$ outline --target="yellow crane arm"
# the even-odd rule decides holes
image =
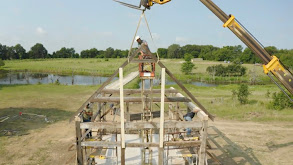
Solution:
[[[162,5],[163,4],[170,2],[172,0],[148,0],[148,4],[149,6],[153,6],[154,3]]]
[[[268,75],[271,79],[270,73],[274,75],[284,86],[292,95],[293,93],[293,75],[282,63],[276,56],[272,56],[267,52],[259,41],[232,15],[228,15],[224,12],[211,0],[200,0],[203,4],[219,18],[224,24],[223,26],[230,29],[235,35],[255,53],[263,62],[264,73]],[[154,5],[153,4],[153,3],[164,4],[170,2],[170,0],[148,0],[150,6]]]

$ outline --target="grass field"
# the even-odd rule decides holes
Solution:
[[[18,131],[17,134],[13,132],[7,136],[0,135],[0,155],[6,155],[0,157],[0,164],[64,164],[69,160],[74,163],[75,152],[74,147],[69,152],[69,147],[73,144],[75,139],[74,130],[74,123],[68,123],[68,119],[81,105],[100,86],[80,86],[76,85],[70,86],[65,85],[43,84],[38,85],[0,85],[0,118],[7,115],[11,117],[18,116],[14,120],[7,120],[0,124],[0,131],[10,129]],[[225,132],[225,134],[236,143],[232,145],[222,145],[232,147],[226,150],[235,154],[235,146],[236,144],[244,148],[242,152],[249,153],[256,153],[256,157],[266,164],[274,164],[275,160],[267,159],[272,155],[276,155],[290,152],[290,129],[292,129],[293,112],[292,109],[285,109],[280,111],[268,109],[267,105],[270,99],[265,96],[268,90],[272,93],[278,91],[277,87],[273,85],[261,85],[249,86],[249,90],[253,93],[249,97],[249,104],[245,105],[241,105],[235,100],[231,98],[231,90],[235,89],[239,86],[235,84],[225,85],[220,85],[216,87],[199,87],[185,83],[186,88],[207,108],[209,112],[216,116],[215,121],[216,126]],[[20,111],[24,113],[31,113],[41,115],[46,115],[52,122],[47,123],[41,118],[31,118],[27,116],[18,117]],[[133,88],[137,87],[138,80],[136,79],[126,86],[129,88]],[[268,144],[283,147],[272,150],[268,149]],[[290,162],[289,156],[284,158],[283,162]],[[179,89],[178,85],[171,85],[177,89]],[[238,125],[244,126],[240,131]],[[166,88],[172,87],[169,84]],[[267,129],[263,131],[262,127]]]
[[[32,129],[36,129],[44,127],[47,125],[63,120],[68,119],[72,114],[89,96],[98,86],[62,86],[56,85],[50,84],[52,85],[20,85],[4,86],[0,86],[0,117],[8,116],[10,118],[4,122],[0,126],[0,131],[7,130],[12,130],[17,131],[13,135],[21,135]],[[49,121],[45,121],[44,117],[40,117],[32,115],[26,115],[28,114],[45,115]],[[19,112],[25,113],[23,114],[25,115],[19,116]],[[1,131],[0,136],[3,135]]]
[[[195,87],[197,86],[187,84],[188,89],[214,114],[219,117],[229,119],[251,120],[260,121],[284,120],[287,121],[292,117],[291,110],[276,111],[267,109],[267,105],[270,99],[265,97],[266,92],[269,91],[272,93],[278,91],[277,87],[273,85],[265,85],[249,86],[252,93],[250,96],[250,101],[248,105],[239,105],[237,100],[232,100],[231,94],[231,90],[237,88],[237,85],[221,85],[217,87]],[[83,97],[93,93],[94,89],[97,89],[97,86],[69,86],[47,85],[17,85],[13,86],[0,86],[1,93],[0,100],[0,108],[18,107],[22,108],[26,107],[33,108],[51,108],[73,111],[88,97]],[[123,63],[126,59],[109,59],[109,61],[105,61],[105,59],[47,59],[43,60],[18,60],[6,61],[5,70],[28,70],[38,72],[42,72],[71,73],[73,68],[78,72],[80,71],[85,74],[91,74],[93,70],[111,74],[117,67]],[[187,82],[198,78],[209,77],[206,72],[206,68],[209,66],[218,64],[229,65],[223,62],[203,61],[194,62],[196,69],[194,69],[192,75],[183,75],[180,70],[181,64],[183,61],[180,59],[163,59],[162,61],[180,81]],[[265,76],[262,72],[261,66],[256,66],[249,64],[243,65],[248,68],[248,72],[253,69],[257,75],[262,78]],[[139,79],[136,79],[126,86],[126,88],[138,88]],[[126,68],[126,72],[128,72],[137,70],[137,64],[131,64]],[[157,66],[157,75],[160,76],[160,70]],[[249,76],[245,76],[241,79],[249,79]],[[177,89],[179,88],[175,85]]]
[[[53,59],[31,60],[19,60],[5,61],[6,64],[4,68],[5,70],[20,71],[42,72],[64,74],[71,75],[73,71],[75,75],[76,74],[97,75],[105,76],[109,76],[127,59],[123,58],[124,59],[110,59],[107,61],[104,59]],[[174,75],[179,79],[184,82],[193,81],[199,81],[223,83],[249,82],[251,76],[250,72],[253,71],[258,78],[260,84],[265,84],[269,83],[268,77],[264,75],[261,66],[255,66],[251,64],[244,64],[245,67],[247,67],[247,74],[242,77],[216,77],[214,78],[206,72],[207,67],[220,64],[227,65],[229,64],[223,62],[207,61],[200,61],[194,62],[196,69],[193,70],[192,74],[188,75],[183,75],[181,71],[180,71],[183,60],[181,59],[162,59],[161,61],[165,64],[167,68],[171,70]],[[137,64],[129,64],[125,69],[126,73],[137,70]],[[159,75],[160,69],[157,64],[157,70],[156,68],[157,75]]]
[[[106,76],[111,74],[127,59],[107,59],[110,61],[106,61],[105,59],[40,59],[36,60],[17,60],[5,61],[5,66],[3,67],[5,70],[20,71],[24,71],[26,70],[34,72],[42,72],[51,73],[66,74],[70,75],[73,71],[75,73],[73,74],[98,75]],[[134,66],[134,64],[130,64],[126,69],[128,69],[125,71],[130,71]]]

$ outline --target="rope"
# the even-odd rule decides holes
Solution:
[[[156,51],[155,53],[157,54],[158,61],[156,62],[159,62],[160,58],[158,53],[157,52],[158,49],[154,41],[150,28],[146,17],[143,11],[142,15],[143,14],[147,27],[151,37],[153,43],[155,47]]]
[[[130,49],[128,53],[128,64],[129,62],[129,58],[134,42],[135,38],[137,34],[138,30],[140,26],[141,20],[144,14],[144,10],[143,10],[141,15],[137,26],[136,31],[133,38]]]
[[[157,56],[158,60],[157,62],[161,61],[160,60],[160,59],[159,55],[157,51],[158,49],[154,41],[149,25],[146,17],[144,11],[146,10],[143,10],[138,23],[135,34],[134,35],[131,45],[131,46],[128,53],[128,62],[129,64],[129,60],[130,54],[132,50],[136,35],[137,35],[138,29],[139,29],[142,17],[144,17],[149,33],[151,38],[156,50],[156,52],[155,52]]]

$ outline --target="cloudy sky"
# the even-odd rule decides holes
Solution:
[[[103,49],[110,47],[122,49],[129,49],[140,15],[140,11],[134,10],[120,5],[110,0],[24,0],[1,0],[0,21],[0,43],[10,46],[19,43],[24,46],[27,50],[36,43],[42,43],[51,52],[58,50],[62,47],[73,47],[79,52],[84,49],[94,48]],[[156,5],[151,10],[146,12],[155,43],[154,45],[151,41],[144,21],[139,30],[138,34],[148,41],[153,50],[157,47],[167,47],[171,44],[176,43],[181,45],[190,44],[210,44],[221,47],[227,45],[243,45],[239,39],[227,29],[222,27],[222,22],[198,0],[171,0],[173,1],[163,6]],[[287,0],[213,0],[225,13],[235,15],[238,20],[265,46],[273,45],[282,48],[293,49],[293,0]],[[138,5],[140,0],[123,0],[126,2]]]

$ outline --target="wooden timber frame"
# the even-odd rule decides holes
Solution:
[[[182,155],[182,160],[190,164],[203,165],[207,164],[207,151],[206,153],[208,119],[215,119],[173,75],[153,54],[152,56],[154,61],[161,66],[161,89],[146,89],[142,92],[138,89],[124,89],[123,84],[123,69],[127,64],[131,62],[134,57],[140,50],[141,48],[129,57],[129,58],[93,95],[83,104],[75,114],[76,146],[76,162],[78,165],[89,164],[95,164],[95,159],[114,159],[118,165],[118,159],[121,165],[126,164],[127,148],[158,148],[158,164],[162,165],[167,164],[170,160],[169,150],[174,149],[185,149],[191,152],[187,155]],[[160,102],[160,117],[159,121],[149,120],[142,119],[138,121],[131,120],[131,113],[130,106],[139,104],[150,103]],[[150,133],[159,135],[159,141],[155,142],[151,141],[131,142],[126,142],[125,134],[140,134],[140,130],[150,130]],[[83,122],[83,109],[89,103],[97,105],[97,111],[90,122]],[[186,97],[173,88],[165,89],[165,72],[179,85],[189,98]],[[187,113],[181,111],[186,109],[199,111],[193,121],[184,121],[183,114]],[[105,88],[119,72],[120,89],[107,89]],[[190,128],[194,132],[199,133],[192,138],[180,140],[180,135],[185,135],[185,128]],[[106,158],[104,150],[115,150],[115,158]],[[120,109],[119,113],[114,112],[114,117],[113,121],[107,120],[114,107]],[[104,137],[109,135],[115,136],[115,141],[106,141]],[[90,131],[94,132],[92,138],[85,138]],[[168,111],[168,117],[165,117],[167,111],[165,110],[166,104],[169,104]],[[116,106],[107,108],[108,104],[113,104]],[[145,160],[141,160],[141,164],[147,164]],[[160,97],[154,97],[151,95],[160,95]],[[147,99],[143,95],[148,95]],[[185,108],[180,107],[184,104]],[[114,121],[116,115],[118,118]]]

